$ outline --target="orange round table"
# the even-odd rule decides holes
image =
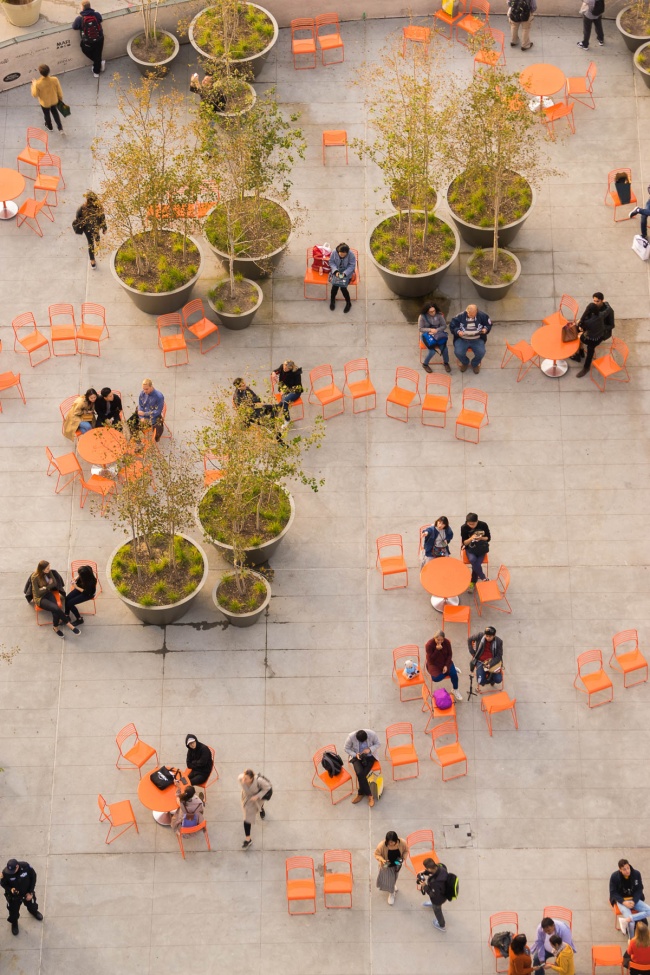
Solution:
[[[178,807],[175,782],[163,790],[158,789],[150,780],[150,772],[146,772],[140,779],[138,787],[138,798],[145,807],[153,812],[154,819],[161,825],[169,826],[171,822],[171,815]]]
[[[542,357],[541,369],[544,374],[552,378],[557,378],[564,375],[568,369],[568,365],[565,359],[577,353],[580,345],[580,340],[576,339],[570,342],[562,342],[562,325],[546,325],[536,330],[531,338],[531,345],[536,354]]]
[[[25,178],[16,170],[8,168],[0,168],[0,219],[10,219],[16,216],[18,209],[17,203],[11,202],[23,192],[25,185]]]
[[[471,567],[458,559],[450,557],[438,557],[427,562],[420,571],[420,581],[424,589],[432,595],[431,602],[434,609],[441,612],[446,602],[457,606],[459,602],[458,596],[467,590],[471,580]]]
[[[127,442],[124,436],[118,431],[110,427],[99,427],[88,431],[77,439],[77,449],[80,456],[89,463],[99,465],[103,467],[118,460],[127,450]]]
[[[520,84],[529,93],[536,96],[529,104],[531,111],[541,111],[545,108],[553,107],[553,100],[547,97],[557,92],[565,86],[565,75],[560,69],[553,65],[541,63],[536,63],[523,70],[519,77]]]

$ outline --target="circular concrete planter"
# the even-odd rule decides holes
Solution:
[[[197,541],[180,532],[176,534],[194,545],[202,555],[204,567],[203,575],[196,589],[188,596],[176,603],[168,606],[143,606],[121,595],[112,580],[112,564],[116,555],[125,543],[121,542],[113,551],[109,558],[106,569],[106,577],[110,588],[115,596],[125,604],[138,619],[147,624],[162,626],[170,625],[184,616],[189,610],[205,586],[209,569],[207,556],[204,550]]]
[[[639,57],[649,49],[650,49],[650,38],[636,50],[633,60],[635,68],[640,74],[646,86],[650,89],[650,70],[642,66],[639,62]]]
[[[257,96],[255,88],[247,82],[242,82],[249,91],[251,96],[251,101],[248,106],[240,110],[232,112],[220,111],[213,109],[214,119],[216,123],[220,119],[225,119],[236,118],[245,114],[253,108],[256,102]]]
[[[271,253],[254,257],[237,257],[234,262],[234,273],[242,275],[249,280],[256,281],[270,276],[278,265],[289,244],[291,237],[291,230],[287,241]],[[211,249],[227,268],[229,264],[229,258],[227,253],[221,251],[209,241],[206,235],[206,240]],[[285,207],[273,200],[272,202],[281,208],[287,215],[291,222],[291,216]],[[209,219],[210,215],[217,207],[213,207],[205,219]]]
[[[264,49],[257,54],[244,58],[233,60],[233,65],[243,71],[250,70],[255,77],[260,73],[272,49],[277,42],[279,30],[277,20],[266,8],[254,3],[247,4],[253,6],[262,11],[272,22],[274,31],[272,39]],[[189,25],[188,34],[189,41],[198,54],[207,60],[218,60],[198,46],[194,36],[197,22],[199,18],[208,6],[194,17]]]
[[[514,260],[516,266],[516,270],[512,280],[504,284],[487,285],[479,281],[473,277],[469,270],[469,263],[466,268],[466,274],[478,293],[480,297],[489,301],[497,301],[505,298],[510,290],[519,278],[521,274],[521,265],[516,255],[509,251],[503,251]]]
[[[250,567],[263,564],[270,560],[291,528],[295,517],[295,505],[292,495],[286,491],[290,503],[291,513],[288,522],[282,531],[274,538],[260,545],[245,550],[245,564]],[[213,539],[206,534],[205,538],[230,561],[232,561],[232,546]],[[200,518],[197,511],[197,519],[201,525]]]
[[[457,215],[448,203],[450,215],[464,242],[473,247],[491,248],[493,244],[493,227],[480,227],[467,222]],[[498,236],[499,246],[503,248],[513,241],[523,226],[535,206],[536,196],[534,189],[531,185],[532,198],[530,207],[522,217],[515,221],[500,227]],[[447,189],[448,195],[454,181],[452,181]]]
[[[212,594],[213,601],[217,609],[227,620],[231,625],[242,628],[251,626],[257,622],[263,615],[269,605],[271,598],[271,587],[267,580],[260,573],[252,572],[251,574],[264,583],[267,591],[266,597],[261,606],[257,609],[247,613],[234,613],[226,609],[219,604],[216,596],[218,585],[214,587]]]
[[[377,269],[390,290],[396,295],[411,298],[421,297],[436,290],[442,278],[457,258],[460,248],[460,238],[455,226],[444,221],[454,234],[455,246],[453,255],[447,262],[434,270],[416,274],[406,274],[392,271],[378,263],[373,256],[370,247],[370,241],[375,230],[388,216],[383,216],[371,229],[367,242],[367,249],[370,260]]]
[[[5,0],[2,4],[7,21],[14,26],[23,27],[33,26],[39,20],[42,0],[31,0],[31,2],[20,4],[10,3]]]
[[[164,60],[157,62],[153,62],[141,60],[134,52],[132,45],[136,38],[143,36],[143,32],[141,31],[131,37],[127,43],[127,53],[130,58],[136,65],[141,74],[145,76],[153,71],[159,76],[167,73],[168,66],[172,63],[178,54],[180,49],[180,44],[176,37],[171,33],[158,28],[156,32],[171,38],[174,44],[174,50],[172,54]]]
[[[199,267],[197,272],[190,280],[180,287],[170,292],[157,293],[140,291],[126,284],[118,275],[115,268],[115,261],[117,254],[117,250],[112,253],[110,260],[110,269],[115,279],[139,309],[148,314],[159,316],[176,311],[189,301],[193,289],[201,274],[202,257],[198,241],[188,235],[188,239],[197,247],[199,259]]]
[[[616,26],[621,34],[628,49],[633,53],[642,45],[650,40],[649,34],[639,35],[635,35],[627,32],[621,25],[621,20],[623,16],[629,8],[629,5],[620,10],[616,17]]]
[[[262,290],[256,282],[245,279],[258,291],[258,299],[256,305],[246,312],[239,314],[223,312],[218,310],[210,297],[208,295],[208,302],[210,307],[221,323],[227,328],[231,330],[242,330],[250,326],[263,300],[263,294]]]

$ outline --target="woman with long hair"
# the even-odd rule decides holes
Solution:
[[[195,786],[189,785],[183,791],[180,784],[176,784],[176,790],[178,805],[178,809],[172,814],[171,825],[174,832],[178,833],[182,827],[190,827],[200,825],[204,819],[204,802],[201,794],[197,793]]]
[[[650,932],[646,920],[639,920],[636,925],[634,937],[629,942],[627,950],[630,960],[629,975],[647,975],[647,968],[650,964]],[[635,962],[644,968],[635,968]]]
[[[509,950],[509,960],[508,975],[530,975],[532,968],[532,961],[525,934],[518,934],[512,940]]]
[[[388,893],[388,904],[392,906],[395,901],[395,895],[397,891],[397,878],[408,853],[407,843],[393,830],[389,830],[386,834],[384,841],[380,842],[375,850],[374,855],[380,866],[376,884],[379,889]]]
[[[71,623],[65,608],[65,588],[62,577],[57,571],[52,569],[48,560],[40,560],[31,578],[33,602],[40,609],[52,613],[53,628],[56,635],[63,637],[64,635],[59,626],[63,623],[76,634],[80,632],[76,626]]]
[[[77,397],[64,419],[63,430],[64,436],[74,442],[77,432],[85,433],[95,426],[96,418],[94,405],[98,396],[97,391],[93,388],[88,388],[85,393]]]
[[[70,592],[66,595],[65,604],[66,612],[74,617],[76,626],[84,623],[84,619],[80,614],[77,608],[78,605],[95,597],[97,585],[97,580],[91,566],[87,565],[80,566]]]
[[[441,355],[446,372],[451,373],[447,346],[448,340],[448,334],[446,328],[446,321],[438,306],[434,303],[429,301],[422,308],[418,320],[420,339],[428,350],[422,364],[425,371],[431,373],[430,361],[436,353]]]

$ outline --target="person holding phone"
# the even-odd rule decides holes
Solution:
[[[406,843],[395,831],[391,830],[386,833],[385,840],[379,843],[375,850],[374,855],[380,866],[376,884],[379,889],[388,893],[388,904],[392,906],[395,902],[395,895],[397,891],[397,879],[404,861],[408,853],[408,848]]]
[[[472,568],[472,575],[469,590],[473,590],[477,579],[484,581],[486,577],[482,568],[482,563],[489,550],[489,544],[491,540],[491,535],[487,523],[479,521],[477,513],[471,512],[467,514],[465,523],[461,527],[461,549],[465,551],[468,560]]]

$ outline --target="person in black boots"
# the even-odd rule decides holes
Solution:
[[[588,304],[577,324],[580,333],[581,347],[571,359],[577,361],[585,360],[583,368],[576,375],[577,379],[583,377],[589,372],[596,347],[602,342],[610,338],[615,326],[614,312],[608,302],[604,300],[603,292],[595,292],[592,302]]]
[[[8,923],[11,923],[13,935],[17,936],[19,932],[18,922],[21,905],[24,903],[28,912],[39,921],[43,921],[43,916],[38,909],[35,891],[35,887],[37,876],[36,871],[25,861],[10,859],[2,872],[2,878],[0,884],[4,890],[8,909]]]
[[[331,285],[330,309],[335,310],[336,295],[340,287],[345,300],[344,313],[348,313],[351,308],[351,301],[348,289],[351,280],[354,275],[356,267],[356,258],[354,254],[346,243],[340,243],[330,257],[330,266],[329,281]]]
[[[190,772],[189,776],[190,784],[194,786],[202,785],[206,783],[212,771],[213,765],[213,759],[210,747],[199,741],[193,734],[188,734],[185,740],[185,744],[187,748],[186,764]]]

